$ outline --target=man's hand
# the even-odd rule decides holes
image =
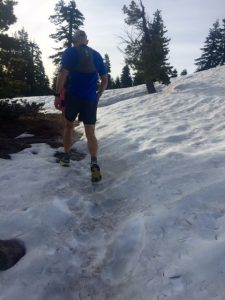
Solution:
[[[56,87],[56,92],[54,104],[56,109],[61,110],[62,110],[62,104],[65,99],[65,91],[66,93],[65,87],[67,79],[69,72],[69,71],[63,68],[59,73],[58,78],[57,76]]]
[[[63,100],[62,97],[58,96],[56,96],[55,99],[54,104],[56,109],[61,110],[62,110],[62,104]]]
[[[98,102],[100,98],[107,87],[108,83],[108,76],[107,74],[105,75],[100,76],[101,80],[100,86],[97,93],[97,100]]]

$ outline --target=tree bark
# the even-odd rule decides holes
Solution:
[[[142,9],[142,16],[141,14],[142,19],[142,23],[144,35],[144,39],[147,44],[150,44],[151,43],[151,39],[148,28],[147,23],[146,17],[145,8],[141,0],[140,0],[140,4]]]
[[[148,79],[147,81],[146,79],[146,84],[147,90],[149,94],[156,93],[156,90],[154,84],[152,80]]]

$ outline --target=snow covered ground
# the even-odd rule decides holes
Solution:
[[[225,300],[225,93],[225,66],[175,79],[168,87],[158,86],[159,93],[149,96],[143,86],[106,92],[101,101],[98,116],[97,133],[100,148],[99,159],[103,174],[103,182],[94,189],[90,183],[89,164],[89,156],[78,162],[72,162],[71,168],[63,168],[56,164],[53,156],[54,150],[44,144],[37,144],[19,153],[12,155],[12,160],[0,160],[0,238],[5,239],[18,237],[26,243],[27,253],[13,268],[0,273],[0,300],[7,300],[199,300]],[[87,152],[85,138],[73,146],[81,151]],[[53,97],[45,98],[47,110],[52,110]],[[82,126],[77,129],[83,131]]]

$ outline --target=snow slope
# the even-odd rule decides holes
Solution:
[[[0,177],[0,239],[19,237],[27,245],[27,253],[14,268],[0,273],[0,300],[157,300],[167,299],[180,300],[225,300],[225,232],[225,88],[224,84],[225,66],[175,79],[168,87],[158,86],[159,93],[149,96],[143,86],[106,92],[101,100],[98,114],[97,133],[100,149],[99,158],[104,178],[101,185],[93,188],[90,182],[89,165],[89,156],[79,162],[72,162],[71,168],[65,170],[55,163],[54,150],[44,144],[36,144],[32,147],[12,156],[12,161],[1,160]],[[87,153],[85,138],[73,146],[82,151]],[[46,107],[52,111],[52,97],[45,97]],[[83,131],[82,126],[77,129]]]

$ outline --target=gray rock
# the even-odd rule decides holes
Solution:
[[[8,269],[15,265],[21,258],[25,255],[26,251],[24,244],[22,241],[16,239],[13,239],[9,240],[0,240],[0,271],[3,271]]]

